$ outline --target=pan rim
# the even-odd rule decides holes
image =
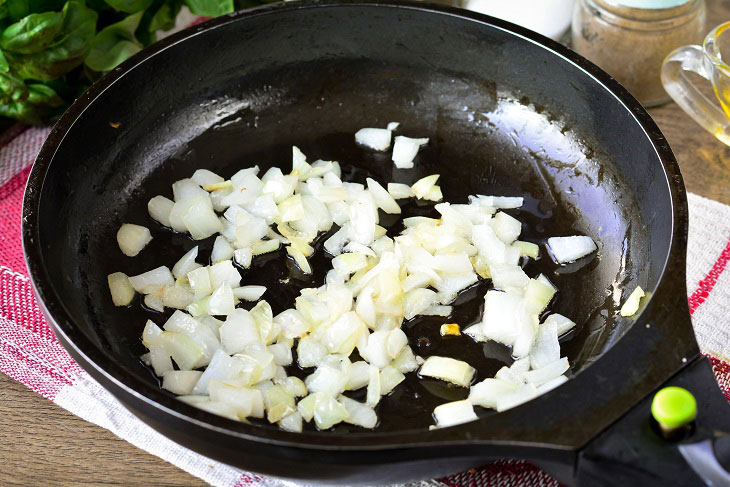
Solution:
[[[290,433],[271,428],[248,425],[216,416],[175,400],[162,391],[126,373],[111,360],[102,361],[85,352],[89,350],[99,356],[96,345],[74,329],[73,321],[62,305],[51,284],[44,265],[38,230],[38,214],[44,181],[58,148],[77,120],[96,99],[138,65],[174,46],[207,31],[235,22],[277,12],[314,8],[365,7],[409,9],[456,17],[502,30],[548,51],[587,75],[616,99],[629,112],[648,138],[660,162],[670,191],[672,216],[670,247],[657,280],[657,288],[666,278],[666,268],[671,258],[678,254],[684,257],[686,250],[687,205],[684,187],[677,162],[666,140],[655,123],[644,109],[621,85],[595,65],[558,43],[531,31],[499,19],[457,8],[409,0],[344,0],[297,0],[289,2],[258,7],[214,19],[182,31],[160,41],[132,57],[94,83],[67,111],[52,129],[33,165],[23,199],[22,222],[23,250],[32,285],[44,312],[60,341],[79,358],[87,371],[91,369],[125,393],[164,413],[206,429],[245,439],[297,448],[336,449],[360,450],[408,445],[413,443],[444,444],[463,442],[476,422],[432,431],[412,430],[350,434],[346,436],[323,432],[303,433]],[[339,438],[336,445],[331,444],[332,438]],[[528,403],[547,398],[549,394]]]

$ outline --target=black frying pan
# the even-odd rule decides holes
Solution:
[[[388,483],[448,474],[499,457],[526,457],[538,462],[563,480],[591,485],[617,482],[623,471],[634,481],[681,485],[699,480],[674,447],[652,432],[648,418],[649,394],[668,380],[687,385],[697,396],[701,413],[687,444],[709,437],[708,422],[729,429],[730,417],[718,414],[724,401],[698,351],[689,319],[684,282],[687,221],[686,198],[678,166],[662,134],[640,105],[605,73],[559,44],[502,21],[452,8],[385,1],[374,3],[293,2],[234,14],[177,34],[139,54],[100,80],[69,109],[50,134],[31,173],[24,204],[23,232],[26,257],[34,286],[57,336],[79,363],[141,419],[177,442],[226,463],[267,474],[328,483]],[[105,275],[120,270],[133,274],[173,262],[195,243],[151,224],[145,208],[149,197],[169,193],[170,184],[203,166],[227,176],[243,166],[288,165],[292,143],[314,158],[340,160],[355,181],[371,175],[382,181],[412,182],[424,175],[439,171],[446,200],[458,202],[475,193],[525,196],[527,205],[518,215],[527,225],[527,238],[538,242],[550,235],[588,234],[601,244],[597,259],[561,270],[543,258],[527,272],[547,271],[561,290],[554,308],[583,325],[562,345],[572,364],[572,380],[548,394],[500,415],[481,410],[478,422],[428,432],[432,407],[445,401],[443,392],[413,377],[380,407],[381,430],[287,433],[266,425],[232,422],[176,401],[137,359],[144,351],[139,338],[145,319],[165,320],[135,303],[129,310],[112,307]],[[356,148],[351,135],[362,126],[383,126],[390,121],[401,121],[403,134],[432,138],[411,171],[395,170],[387,157]],[[510,357],[508,351],[468,341],[423,340],[436,325],[424,318],[408,327],[409,337],[418,354],[458,354],[479,368],[479,379],[490,376]],[[291,305],[300,288],[315,285],[322,276],[280,284],[292,272],[282,257],[259,262],[243,279],[270,286],[265,296],[277,312]],[[117,250],[113,235],[122,221],[151,226],[155,243],[133,260]],[[618,318],[617,307],[639,283],[651,296],[638,317]],[[454,316],[462,325],[479,320],[479,308],[463,298]],[[487,282],[472,293],[484,293]]]

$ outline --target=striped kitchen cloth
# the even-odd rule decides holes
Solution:
[[[48,128],[14,128],[0,143],[4,145],[0,149],[0,371],[76,415],[107,429],[138,447],[151,453],[216,486],[284,486],[292,483],[263,477],[236,469],[204,457],[174,443],[147,426],[122,407],[115,399],[76,364],[59,343],[46,323],[33,294],[23,259],[20,229],[22,198],[31,163],[48,133]],[[730,207],[695,195],[689,194],[690,218],[687,282],[692,319],[702,351],[710,356],[719,385],[730,399],[730,364],[723,361],[730,355],[730,271],[724,272],[730,259]],[[560,485],[544,472],[527,462],[505,460],[446,478],[413,484],[423,487],[554,486]]]

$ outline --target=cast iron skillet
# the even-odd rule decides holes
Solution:
[[[687,221],[686,198],[678,166],[662,134],[640,105],[605,73],[559,44],[505,22],[448,7],[387,1],[335,3],[331,1],[267,6],[213,20],[167,39],[142,52],[97,82],[74,104],[53,129],[32,170],[24,200],[23,239],[31,277],[46,314],[61,342],[84,368],[140,418],[170,438],[212,458],[261,473],[325,483],[389,483],[448,474],[500,457],[531,458],[567,482],[601,483],[608,468],[614,483],[624,471],[632,480],[668,484],[699,481],[674,448],[651,431],[647,395],[668,380],[687,384],[698,398],[700,414],[690,443],[708,437],[708,416],[724,404],[705,362],[700,360],[689,319],[684,282]],[[546,395],[500,415],[481,410],[478,422],[428,432],[429,412],[445,393],[413,378],[381,406],[382,428],[376,432],[345,430],[291,434],[264,425],[233,422],[187,406],[166,393],[137,358],[144,350],[138,337],[146,319],[165,320],[135,303],[127,310],[111,306],[105,276],[121,269],[131,275],[175,260],[194,244],[189,238],[167,232],[150,221],[145,208],[150,196],[169,193],[170,184],[204,166],[227,176],[243,166],[288,165],[292,143],[312,157],[345,162],[348,177],[363,180],[366,173],[385,181],[412,182],[426,174],[441,172],[445,198],[456,203],[475,193],[525,196],[527,205],[519,215],[528,225],[526,237],[537,242],[549,235],[590,234],[600,245],[598,257],[561,270],[544,258],[529,272],[546,271],[561,289],[555,308],[583,325],[562,346],[571,360],[573,380]],[[403,134],[432,138],[412,171],[395,170],[387,158],[355,147],[351,135],[362,126],[382,126],[399,120]],[[435,323],[423,319],[407,329],[412,344],[423,356],[457,350],[486,377],[510,359],[507,351],[462,341],[431,340],[430,349],[416,339],[430,334]],[[281,258],[261,262],[243,279],[270,286],[266,297],[278,312],[290,305],[299,289],[322,280],[280,282],[291,273]],[[151,226],[155,243],[133,260],[120,255],[113,236],[122,221]],[[651,295],[639,316],[629,319],[618,318],[617,306],[637,284]],[[477,321],[480,309],[467,303],[457,307],[456,317],[462,324]],[[610,442],[635,445],[626,452]],[[715,423],[727,429],[727,415]]]

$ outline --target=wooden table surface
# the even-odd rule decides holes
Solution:
[[[97,485],[192,486],[205,485],[202,481],[118,438],[108,431],[84,421],[32,392],[6,376],[0,373],[0,485],[34,485],[55,486]],[[673,103],[649,110],[668,139],[680,164],[687,190],[730,205],[730,149],[701,129]],[[730,19],[730,0],[709,0],[708,25],[713,26]]]

